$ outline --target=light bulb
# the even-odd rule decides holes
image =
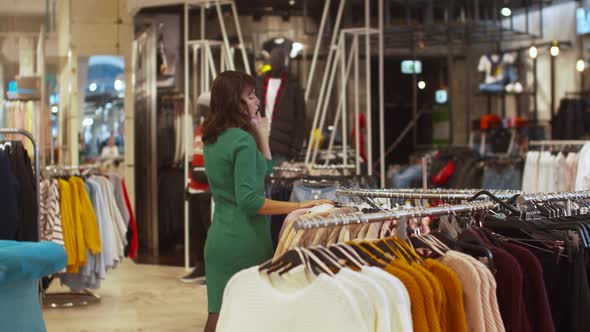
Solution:
[[[97,84],[94,82],[92,82],[89,86],[89,90],[92,92],[96,91],[97,89]]]
[[[550,52],[551,56],[555,57],[559,55],[560,50],[558,46],[553,46],[550,48]]]
[[[537,58],[538,52],[537,48],[535,46],[531,46],[529,49],[529,54],[530,58],[535,59]]]
[[[511,15],[511,9],[507,7],[503,7],[501,10],[501,12],[502,16],[503,16],[507,17]]]
[[[122,80],[118,79],[114,81],[114,87],[116,91],[120,91],[124,89],[124,84]]]
[[[579,72],[583,72],[585,69],[585,65],[586,65],[584,60],[580,59],[576,61],[576,70]]]
[[[59,109],[57,105],[56,107],[55,105],[51,107],[51,112],[55,114],[56,113],[58,113]]]
[[[427,84],[423,81],[419,81],[418,84],[418,88],[421,90],[425,89],[426,85]]]

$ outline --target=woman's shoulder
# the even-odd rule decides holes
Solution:
[[[204,153],[209,154],[215,151],[226,153],[233,153],[237,150],[252,146],[256,147],[256,142],[251,134],[239,128],[228,128],[223,131],[218,137],[217,141],[212,144],[206,144],[204,147]]]
[[[224,130],[219,137],[221,139],[234,142],[242,141],[247,142],[255,142],[254,139],[251,134],[244,130],[239,128],[229,128],[225,130]]]

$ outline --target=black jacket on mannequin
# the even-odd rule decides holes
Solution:
[[[292,158],[298,155],[303,143],[306,132],[305,128],[306,122],[306,115],[305,103],[302,91],[296,78],[291,74],[284,72],[282,77],[277,77],[282,79],[273,114],[273,119],[271,125],[269,143],[272,154],[277,154]],[[270,73],[258,76],[256,91],[261,103],[260,108],[261,116],[266,118],[266,98],[267,82],[270,77]]]

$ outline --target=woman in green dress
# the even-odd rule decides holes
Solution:
[[[255,80],[249,75],[234,71],[227,71],[220,74],[213,83],[211,92],[210,111],[203,124],[203,134],[205,167],[210,187],[215,203],[213,222],[209,230],[205,246],[205,259],[209,315],[205,328],[205,332],[215,331],[223,293],[226,284],[233,275],[241,270],[257,265],[271,258],[273,254],[268,215],[287,214],[295,210],[332,202],[328,200],[320,200],[297,203],[276,201],[264,198],[264,178],[272,169],[272,160],[267,136],[258,110],[260,103],[255,93]]]

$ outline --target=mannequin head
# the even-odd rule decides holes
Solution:
[[[287,55],[282,48],[275,48],[271,51],[269,60],[271,67],[271,72],[272,76],[279,76],[286,71],[287,67]]]

